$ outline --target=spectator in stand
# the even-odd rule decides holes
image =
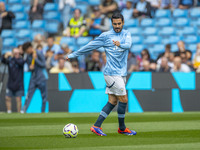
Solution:
[[[54,43],[54,37],[51,36],[47,38],[47,47],[46,45],[43,49],[43,54],[45,55],[46,61],[46,67],[48,71],[53,65],[52,63],[55,63],[52,61],[52,57],[53,57],[58,54],[61,50],[59,45],[55,44]],[[53,58],[56,60],[58,59]]]
[[[161,8],[164,9],[175,9],[179,7],[179,0],[161,0]]]
[[[70,18],[69,18],[72,11],[72,7],[73,9],[76,5],[76,4],[75,0],[59,0],[59,8],[61,13],[63,25],[63,28],[66,28],[67,24],[68,23]]]
[[[138,70],[143,70],[143,62],[147,60],[148,62],[149,60],[149,66],[150,64],[151,63],[155,61],[151,59],[150,54],[148,50],[149,49],[145,49],[143,50],[142,50],[141,54],[141,58],[139,58],[139,65],[140,69]]]
[[[23,110],[25,112],[26,112],[28,108],[34,93],[37,87],[40,90],[42,98],[42,112],[46,111],[45,110],[47,98],[47,87],[46,83],[48,78],[48,75],[45,66],[45,58],[42,52],[43,51],[34,50],[32,45],[31,42],[27,42],[23,44],[23,48],[24,52],[28,55],[26,61],[29,67],[29,69],[32,73],[30,80],[28,92]]]
[[[70,54],[72,52],[71,49],[69,49],[68,45],[64,43],[60,45],[61,49],[58,53],[54,54],[54,55],[51,60],[51,63],[53,67],[57,67],[58,65],[58,61],[59,59],[64,57],[66,55]],[[65,61],[65,68],[66,68],[71,72],[73,72],[72,66],[70,62],[69,61]]]
[[[136,56],[130,52],[129,52],[128,56],[127,67],[128,73],[130,73],[134,71],[138,71],[139,70]]]
[[[193,62],[193,66],[197,73],[200,73],[200,43],[197,44],[196,52],[194,56]]]
[[[99,35],[103,32],[106,31],[108,31],[110,27],[109,26],[110,23],[108,18],[104,15],[102,15],[100,10],[98,6],[96,6],[93,8],[94,16],[94,17],[91,22],[90,26],[89,35],[93,36],[94,37]]]
[[[50,73],[62,73],[60,72],[65,73],[70,73],[70,69],[69,71],[65,66],[65,62],[66,60],[62,57],[58,59],[58,65],[54,67],[53,66],[50,70]]]
[[[37,45],[36,50],[41,51],[43,50],[43,46],[41,45]]]
[[[36,49],[37,46],[40,45],[43,47],[47,46],[47,43],[45,41],[45,37],[40,34],[38,34],[34,36],[34,39],[32,43],[34,49]]]
[[[73,72],[74,73],[79,73],[80,72],[79,67],[78,60],[76,59],[72,59],[71,61]]]
[[[172,51],[169,55],[168,61],[168,65],[172,68],[173,66],[175,55]]]
[[[157,63],[160,64],[161,63],[161,59],[163,56],[167,58],[168,60],[169,58],[169,56],[171,52],[171,46],[172,45],[168,44],[166,45],[165,46],[165,52],[164,52],[160,54],[159,55],[157,59]]]
[[[92,53],[91,58],[88,60],[86,60],[86,71],[101,71],[101,66],[102,66],[100,62],[100,52],[96,50],[95,49]]]
[[[161,0],[145,0],[150,3],[152,12],[152,16],[154,16],[156,11],[156,10],[160,8]]]
[[[29,13],[29,19],[31,22],[31,24],[34,20],[38,19],[36,20],[42,20],[43,18],[43,11],[45,3],[45,0],[31,0],[31,7]]]
[[[142,68],[141,71],[150,71],[150,62],[148,60],[144,60],[142,64]]]
[[[122,15],[124,16],[124,20],[126,21],[133,18],[133,5],[131,0],[128,0],[126,3],[126,9],[125,7],[122,11]]]
[[[159,59],[161,59],[161,63],[157,65],[157,72],[170,72],[171,68],[168,64],[168,59],[164,56],[163,56]]]
[[[2,62],[8,65],[9,76],[7,84],[6,95],[5,99],[6,99],[7,114],[12,112],[11,106],[12,106],[11,100],[13,96],[14,97],[16,98],[17,106],[17,112],[20,112],[21,108],[21,97],[24,96],[24,92],[23,77],[23,69],[24,61],[21,55],[20,56],[20,51],[18,48],[14,48],[12,51],[12,53],[10,52],[8,52],[4,54]]]
[[[185,43],[183,41],[179,41],[177,44],[178,47],[178,51],[175,52],[175,56],[180,56],[181,51],[182,52],[185,52],[186,51],[185,47]]]
[[[81,10],[79,9],[75,9],[74,12],[74,17],[71,18],[66,29],[63,31],[63,35],[69,37],[73,37],[77,38],[81,36],[88,36],[88,33],[86,25],[86,21],[82,15],[81,17]]]
[[[126,8],[126,4],[127,0],[118,0],[117,2],[119,11],[121,11]]]
[[[101,55],[102,59],[102,65],[101,70],[103,73],[107,60],[106,59],[106,55],[104,51]]]
[[[103,0],[103,2],[99,7],[101,11],[102,14],[104,14],[109,18],[111,18],[114,12],[118,10],[118,4],[114,1],[116,0]]]
[[[152,72],[156,72],[157,66],[156,62],[154,61],[150,63],[150,71]]]
[[[134,8],[133,15],[136,19],[137,18],[139,17],[140,19],[145,18],[151,18],[151,7],[150,3],[145,0],[140,0],[138,3],[134,4]]]
[[[194,0],[180,0],[179,4],[179,8],[182,9],[188,9],[194,6]]]
[[[0,2],[0,35],[3,29],[12,29],[12,19],[16,18],[15,17],[15,15],[10,11],[6,11],[5,7],[5,3],[4,2]]]
[[[180,56],[176,56],[174,59],[174,64],[172,70],[171,68],[171,72],[190,72],[191,71],[188,65],[187,65],[183,63],[182,62],[181,57]]]

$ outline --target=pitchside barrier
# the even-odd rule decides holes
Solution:
[[[128,107],[127,111],[133,113],[139,113],[149,111],[167,111],[177,113],[177,112],[192,111],[200,111],[200,74],[196,74],[195,72],[185,73],[162,73],[140,72],[133,72],[127,76],[127,82],[126,87],[128,95]],[[89,73],[71,74],[65,74],[61,73],[57,74],[50,74],[48,81],[48,100],[46,110],[46,112],[59,112],[82,113],[87,113],[100,112],[103,107],[108,101],[108,97],[105,93],[105,89],[106,85],[102,72],[87,72]],[[35,92],[29,107],[26,113],[41,113],[41,106],[42,102],[41,95],[38,89]],[[6,74],[4,81],[3,89],[0,98],[0,111],[6,111],[5,102],[5,94],[6,88],[7,76]],[[31,73],[27,71],[24,75],[24,82],[25,94],[27,94]],[[16,111],[16,103],[13,99],[12,104],[13,111]],[[25,96],[22,99],[22,107],[25,101]]]

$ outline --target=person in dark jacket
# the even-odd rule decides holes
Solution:
[[[152,17],[151,14],[151,7],[150,3],[145,0],[140,0],[140,1],[134,4],[134,8],[133,15],[135,18],[142,17],[147,18],[151,18]]]
[[[18,48],[14,48],[11,54],[11,52],[4,53],[6,54],[3,57],[2,62],[8,65],[9,76],[7,84],[6,95],[5,100],[6,98],[6,102],[7,112],[10,113],[12,112],[11,106],[11,98],[14,97],[16,98],[17,106],[17,112],[20,112],[21,108],[21,97],[24,96],[23,76],[23,69],[24,61],[21,55],[20,56],[20,51]]]
[[[40,90],[42,98],[42,112],[46,111],[45,110],[47,98],[47,88],[46,81],[47,83],[48,75],[45,66],[45,57],[42,52],[43,51],[34,50],[32,44],[29,42],[25,42],[22,47],[25,54],[26,53],[28,55],[26,61],[29,67],[29,69],[32,73],[29,86],[28,93],[26,97],[26,99],[23,111],[26,112],[29,106],[34,93],[37,87]]]
[[[0,2],[0,35],[3,29],[12,29],[12,19],[16,18],[15,17],[15,15],[10,11],[6,11],[4,2]]]

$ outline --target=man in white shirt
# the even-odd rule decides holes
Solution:
[[[171,72],[190,72],[191,71],[188,65],[182,63],[181,57],[180,56],[176,56],[174,59],[174,64],[172,70],[171,68]]]

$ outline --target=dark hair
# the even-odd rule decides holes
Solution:
[[[76,9],[75,7],[74,12],[77,10],[79,10],[80,15],[82,13],[81,9],[77,8]]]
[[[117,11],[118,12],[114,12],[111,18],[112,23],[113,21],[113,19],[120,19],[120,17],[123,23],[124,19],[123,15],[119,12]]]
[[[27,42],[23,44],[22,47],[23,51],[26,52],[26,50],[30,47],[32,47],[32,43],[31,42]]]
[[[148,59],[152,58],[151,57],[149,52],[148,49],[144,48],[146,49],[141,50],[143,51],[148,55]],[[142,52],[141,53],[142,55]]]
[[[36,49],[42,48],[44,47],[40,44],[38,45],[37,45]]]
[[[55,40],[54,37],[55,36],[50,36],[46,39],[51,39]]]
[[[165,47],[169,49],[171,49],[171,45],[169,44],[168,43]]]

